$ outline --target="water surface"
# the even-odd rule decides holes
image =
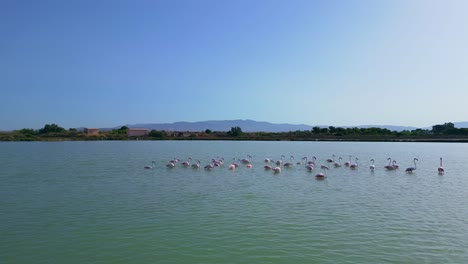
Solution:
[[[467,175],[468,145],[455,143],[276,142],[198,141],[107,141],[103,142],[0,142],[0,229],[1,233],[0,256],[4,263],[303,263],[465,263],[468,258],[468,182]],[[357,171],[344,167],[329,169],[327,180],[319,181],[314,176],[321,169],[309,172],[301,165],[285,168],[277,175],[263,169],[265,158],[279,159],[283,155],[297,158],[317,156],[318,162],[323,164],[334,154],[348,160],[348,155],[359,158]],[[185,161],[189,156],[205,165],[213,158],[224,157],[226,165],[211,170],[184,168],[179,164],[171,170],[164,165],[175,156]],[[248,155],[253,156],[253,169],[242,166],[231,172],[227,167],[232,158],[244,158]],[[384,170],[388,157],[397,160],[401,167],[395,171]],[[404,168],[412,166],[413,157],[419,158],[417,170],[411,175],[404,173]],[[445,176],[438,175],[439,157],[444,157]],[[376,169],[373,173],[369,169],[370,158],[376,159]],[[142,166],[151,165],[152,159],[157,163],[153,170],[145,170]]]

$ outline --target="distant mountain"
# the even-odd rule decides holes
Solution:
[[[210,121],[188,122],[162,123],[134,124],[126,126],[133,128],[147,128],[151,130],[182,131],[187,131],[200,132],[209,129],[213,131],[228,131],[233,127],[239,126],[244,132],[285,132],[301,130],[311,130],[313,126],[304,124],[279,124],[250,120],[214,120]],[[417,129],[417,127],[384,125],[362,125],[354,127],[363,128],[375,127],[384,128],[394,131],[412,130]],[[355,126],[334,126],[337,127],[342,127],[346,128]],[[327,125],[317,125],[320,127],[330,127]],[[120,128],[120,126],[115,128]]]
[[[204,131],[207,129],[214,131],[230,131],[232,127],[238,126],[245,132],[286,132],[300,130],[311,130],[312,126],[303,124],[275,124],[267,122],[263,122],[250,120],[223,120],[221,121],[211,121],[189,122],[162,123],[160,124],[144,124],[126,125],[131,128],[145,128],[158,130],[179,131]]]

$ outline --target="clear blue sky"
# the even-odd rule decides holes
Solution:
[[[468,1],[391,0],[329,1],[240,0],[232,1],[209,0],[121,1],[70,0],[44,1],[1,0],[0,5],[0,130],[43,127],[45,123],[55,123],[65,127],[111,127],[125,124],[238,119],[249,119],[279,123],[339,126],[373,124],[411,125],[423,127],[445,122],[468,121]]]

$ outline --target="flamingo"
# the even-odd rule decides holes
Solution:
[[[223,157],[219,158],[218,156],[218,160],[215,162],[218,163],[219,166],[223,166],[224,164],[224,158]]]
[[[288,162],[283,165],[285,167],[291,167],[293,164],[294,156],[290,156],[290,161],[292,162]]]
[[[248,155],[246,156],[249,158],[245,158],[241,160],[242,163],[247,164],[252,162],[252,156]]]
[[[281,160],[285,157],[283,154],[280,159],[280,160],[276,161],[276,165],[280,166],[281,165],[283,161]]]
[[[228,167],[229,170],[235,170],[236,166],[234,164],[230,164]]]
[[[175,167],[175,163],[171,162],[170,162],[166,164],[166,167],[170,168],[174,168]]]
[[[316,174],[316,178],[318,179],[322,179],[326,178],[326,170],[330,169],[326,166],[322,166],[323,172],[324,173],[320,173]]]
[[[398,165],[396,160],[393,160],[392,162],[392,166],[396,169],[400,168],[399,167],[399,165]]]
[[[315,162],[317,159],[317,157],[315,156],[313,156],[311,161],[309,163],[314,165],[315,167]]]
[[[269,165],[265,165],[264,168],[266,170],[271,170],[272,168],[273,167]]]
[[[144,169],[153,169],[155,165],[156,162],[154,161],[152,161],[152,165],[150,166],[148,165],[144,166]]]
[[[349,167],[352,169],[356,169],[358,167],[358,163],[356,162],[359,160],[356,156],[355,161],[355,163],[351,164]]]
[[[190,156],[188,159],[188,161],[185,161],[180,164],[185,167],[189,167],[191,163],[192,159]]]
[[[332,155],[332,158],[328,158],[327,161],[329,163],[330,163],[334,162],[335,156],[336,155]]]
[[[174,159],[168,162],[175,164],[179,162],[180,160],[178,158],[174,158]]]
[[[352,156],[350,154],[349,156],[349,161],[347,161],[343,164],[348,167],[349,167],[351,163],[350,161]]]
[[[274,169],[273,167],[273,171],[276,175],[277,174],[281,173],[281,168],[279,167],[275,167]]]
[[[383,167],[386,169],[389,170],[395,170],[396,168],[395,167],[391,165],[391,160],[393,159],[389,158],[386,160],[389,160],[389,164]]]
[[[204,165],[204,169],[209,170],[213,169],[215,167],[213,163],[211,163],[209,164],[205,166]]]
[[[413,167],[406,168],[405,172],[410,173],[412,173],[415,169],[416,171],[416,161],[418,161],[417,157],[416,159],[415,157],[413,160],[415,166]]]
[[[246,165],[246,168],[252,168],[253,166],[253,165],[249,163],[249,164]]]
[[[271,159],[269,158],[267,158],[263,161],[266,163],[270,163],[271,161]]]
[[[444,174],[444,169],[442,163],[442,157],[440,157],[440,166],[438,168],[438,174],[440,175]]]
[[[370,169],[372,171],[374,171],[375,167],[374,163],[374,159],[371,159],[370,162],[371,162]]]
[[[192,168],[197,169],[201,168],[200,167],[200,162],[201,164],[200,160],[197,160],[197,163],[192,164]]]
[[[334,167],[341,167],[341,162],[342,158],[340,156],[338,159],[338,162],[335,161],[334,163]]]

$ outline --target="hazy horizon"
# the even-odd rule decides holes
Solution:
[[[468,66],[468,15],[468,2],[460,0],[442,1],[402,0],[296,1],[185,1],[59,1],[55,0],[37,1],[0,1],[0,90],[0,130],[5,131],[24,128],[40,128],[47,124],[55,123],[63,127],[113,127],[125,124],[188,122],[245,119],[275,123],[342,126],[383,125],[426,127],[447,122],[460,122],[468,120],[468,111],[464,102],[468,95],[466,70]]]

